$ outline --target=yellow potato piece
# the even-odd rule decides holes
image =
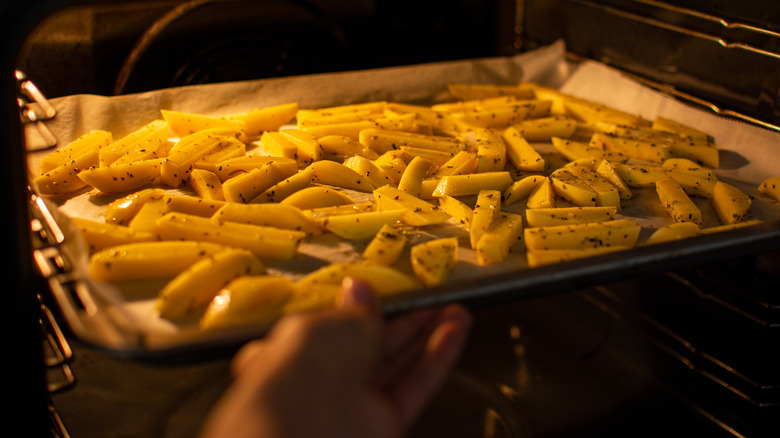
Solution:
[[[406,146],[429,149],[451,153],[453,154],[466,149],[466,145],[458,140],[451,137],[430,135],[414,133],[403,131],[391,131],[380,129],[367,129],[360,132],[359,137],[360,142],[380,154]]]
[[[156,240],[156,235],[150,232],[136,231],[124,225],[100,222],[82,218],[74,217],[70,219],[76,226],[86,242],[90,253],[93,253],[108,248],[120,245],[138,242],[146,242]]]
[[[479,239],[476,246],[477,260],[480,265],[489,265],[501,263],[505,260],[512,248],[523,235],[523,216],[515,214],[502,212],[492,222]]]
[[[277,131],[266,131],[261,136],[259,145],[266,155],[273,157],[280,157],[298,161],[299,158],[297,145]]]
[[[453,175],[442,177],[439,181],[432,195],[435,197],[439,197],[447,195],[452,196],[457,196],[476,195],[483,190],[496,190],[503,191],[507,189],[513,182],[511,175],[508,171],[499,171],[460,175]]]
[[[393,264],[398,260],[406,245],[406,239],[401,229],[390,224],[385,224],[371,241],[363,252],[362,257],[365,261],[388,266]]]
[[[565,115],[555,115],[555,116],[536,118],[522,121],[513,125],[524,139],[530,142],[550,142],[552,137],[567,138],[574,134],[577,124],[575,120]]]
[[[250,203],[270,203],[279,202],[296,193],[311,186],[314,180],[314,170],[307,168],[277,183],[270,187],[250,201]]]
[[[225,199],[222,183],[217,175],[209,171],[201,169],[193,169],[190,175],[189,184],[195,193],[201,198],[211,200],[224,201]]]
[[[583,223],[601,222],[613,220],[617,212],[617,208],[613,206],[596,206],[592,207],[568,207],[548,208],[530,209],[526,210],[526,220],[529,227],[561,225]]]
[[[274,162],[269,162],[259,167],[238,175],[228,179],[222,183],[222,190],[225,201],[232,202],[248,203],[285,178],[282,172]]]
[[[40,165],[39,174],[42,175],[49,172],[62,165],[70,162],[80,155],[87,151],[100,150],[112,143],[112,133],[104,130],[91,130],[61,148],[49,153],[40,159]]]
[[[219,221],[225,221],[292,230],[304,232],[309,235],[317,235],[322,234],[322,229],[312,218],[308,217],[297,207],[284,204],[254,204],[226,203],[213,215],[213,219]]]
[[[205,308],[217,294],[221,288],[236,278],[245,275],[256,275],[265,273],[265,268],[262,262],[250,251],[245,249],[229,248],[206,257],[196,262],[172,279],[159,293],[155,303],[155,308],[162,318],[171,319],[180,318]]]
[[[296,102],[285,103],[261,108],[256,108],[246,112],[230,115],[228,118],[232,120],[242,121],[246,136],[252,137],[260,135],[265,131],[270,131],[277,130],[294,119],[299,108]]]
[[[474,131],[475,140],[475,144],[477,148],[477,172],[504,171],[507,159],[507,149],[506,144],[500,133],[492,129],[479,129]]]
[[[656,181],[656,189],[661,203],[675,222],[693,222],[700,226],[702,223],[702,212],[673,178]]]
[[[207,218],[179,213],[168,213],[156,222],[155,231],[165,240],[187,240],[216,243],[233,247],[249,249],[261,258],[284,260],[290,260],[297,254],[298,248],[306,236],[306,232],[225,221],[218,221]]]
[[[471,223],[469,229],[469,236],[471,248],[476,249],[479,241],[482,236],[488,229],[492,223],[498,216],[501,211],[501,192],[496,190],[484,190],[479,192],[477,200],[473,211]]]
[[[162,198],[166,194],[165,190],[158,188],[148,188],[128,194],[113,201],[107,207],[102,216],[107,224],[128,225],[134,216],[149,199]]]
[[[245,330],[249,328],[267,329],[283,314],[283,309],[295,292],[295,286],[293,282],[285,277],[266,275],[245,275],[235,279],[222,288],[209,304],[199,322],[200,329],[206,331],[237,329]]]
[[[566,158],[570,160],[585,159],[604,159],[616,162],[623,162],[628,161],[629,157],[619,152],[605,150],[601,147],[592,145],[586,142],[578,141],[556,137],[552,137],[551,142],[555,150],[562,154]]]
[[[421,193],[422,185],[423,181],[435,167],[435,164],[431,161],[416,155],[410,162],[400,180],[398,184],[398,189],[411,195],[419,197]]]
[[[676,222],[671,224],[663,226],[652,233],[644,243],[648,245],[679,240],[699,235],[701,232],[700,227],[696,224],[692,222]]]
[[[516,127],[512,126],[503,131],[502,135],[506,143],[508,160],[519,170],[533,172],[544,171],[546,164],[544,158],[535,150],[521,134]]]
[[[363,192],[370,192],[375,188],[369,179],[345,165],[334,161],[324,160],[315,162],[307,167],[313,171],[314,175],[314,182],[321,184],[343,188]]]
[[[346,159],[357,155],[370,159],[378,158],[378,154],[360,143],[355,139],[349,136],[345,135],[330,134],[317,138],[323,148],[325,159]]]
[[[430,287],[438,286],[445,282],[458,259],[458,241],[456,237],[448,237],[433,240],[415,245],[411,248],[411,258],[412,268],[416,276],[425,286]]]
[[[532,188],[531,192],[528,196],[526,204],[527,208],[531,209],[540,208],[553,208],[556,206],[555,193],[551,179],[548,177],[544,177],[541,181]]]
[[[297,173],[299,169],[298,164],[294,159],[279,157],[272,157],[254,155],[250,156],[238,157],[221,161],[215,164],[213,168],[207,167],[202,168],[212,171],[219,176],[220,180],[224,182],[232,177],[249,172],[264,165],[271,163],[275,165],[280,171],[283,178],[287,178]]]
[[[325,187],[315,186],[302,189],[290,195],[281,201],[282,204],[293,206],[302,210],[306,210],[344,205],[350,204],[354,204],[354,199],[348,195],[335,189]]]
[[[284,129],[279,131],[282,135],[296,145],[299,163],[308,164],[320,160],[324,152],[322,147],[317,139],[313,134],[296,129]]]
[[[554,249],[573,249],[607,247],[616,246],[627,247],[635,245],[641,228],[635,221],[627,219],[620,219],[604,222],[524,228],[524,237],[527,251]]]
[[[572,172],[565,168],[559,168],[550,175],[550,180],[554,190],[557,195],[577,206],[596,206],[599,197],[596,191],[589,185]]]
[[[734,186],[718,180],[715,186],[712,200],[712,204],[720,220],[724,224],[733,224],[742,221],[750,209],[752,202],[751,198],[743,192]]]
[[[90,257],[88,269],[91,279],[102,282],[116,282],[147,279],[174,277],[197,261],[214,253],[224,250],[227,246],[208,242],[186,241],[154,241],[125,244],[112,247],[97,252]]]
[[[449,215],[436,205],[421,199],[392,186],[386,186],[375,189],[373,193],[377,208],[381,211],[389,211],[403,210],[402,222],[412,226],[424,226],[444,223],[449,219]]]
[[[101,148],[100,155],[100,165],[103,166],[115,163],[123,163],[164,157],[167,153],[164,147],[168,144],[169,132],[167,122],[160,120],[156,120],[151,122],[144,127],[126,136],[115,141],[107,147]]]
[[[153,182],[159,180],[161,169],[165,159],[152,159],[127,163],[122,163],[101,167],[97,167],[84,170],[78,173],[78,178],[87,184],[104,193],[122,193],[137,190]]]
[[[503,201],[505,205],[510,205],[520,201],[527,200],[530,195],[538,185],[548,178],[541,175],[530,175],[512,183],[503,193]]]
[[[327,230],[347,240],[361,240],[373,238],[381,229],[385,224],[394,224],[399,221],[404,214],[404,210],[398,208],[397,210],[375,211],[331,216],[324,218],[321,223]]]
[[[589,143],[592,147],[599,148],[614,154],[618,154],[645,161],[657,163],[661,163],[665,160],[672,157],[672,150],[669,145],[651,140],[644,140],[640,139],[616,137],[600,132],[595,132],[591,138]]]
[[[172,133],[180,139],[198,131],[206,130],[214,128],[223,128],[240,133],[241,138],[245,138],[244,133],[246,129],[245,121],[232,119],[224,117],[220,117],[170,110],[161,110],[162,117],[168,124]]]
[[[449,160],[441,166],[433,173],[432,177],[438,179],[444,177],[444,176],[469,174],[477,172],[479,163],[477,154],[469,151],[462,151],[457,153]]]
[[[451,196],[444,196],[439,198],[439,204],[442,210],[448,214],[467,230],[470,229],[473,217],[473,210],[463,202]]]
[[[772,177],[765,180],[759,185],[758,190],[761,193],[775,200],[780,202],[780,177]]]
[[[344,160],[344,165],[368,179],[374,187],[381,187],[385,185],[391,185],[395,183],[382,168],[378,166],[368,158],[357,155]]]

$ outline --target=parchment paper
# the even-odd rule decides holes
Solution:
[[[451,100],[446,90],[447,83],[462,82],[508,84],[530,81],[558,88],[567,93],[603,103],[651,119],[664,116],[710,133],[723,154],[718,176],[754,196],[758,183],[771,176],[780,176],[780,155],[776,151],[780,134],[724,118],[689,106],[642,86],[602,64],[591,62],[575,65],[566,61],[564,44],[559,43],[515,57],[470,60],[373,70],[176,88],[116,97],[81,95],[52,100],[58,114],[49,126],[62,145],[91,129],[107,129],[117,138],[160,116],[160,108],[212,115],[226,115],[256,108],[294,101],[303,109],[381,100],[425,104]],[[155,349],[194,344],[211,337],[198,333],[194,321],[173,323],[159,318],[152,308],[157,289],[122,291],[85,280],[98,311],[86,316],[68,308],[83,335],[113,348]],[[409,237],[411,244],[438,236],[456,235],[462,240],[458,266],[453,270],[450,281],[454,284],[465,278],[483,277],[487,279],[496,274],[528,269],[523,251],[513,251],[506,263],[485,267],[476,265],[476,254],[469,249],[467,232],[453,223],[414,231]],[[326,263],[357,259],[366,242],[348,243],[328,234],[301,246],[301,255],[291,262],[268,262],[269,271],[296,278]],[[63,215],[100,219],[105,205],[116,197],[87,193],[76,197],[50,200],[53,208]],[[670,221],[659,207],[622,209],[621,216],[635,218],[648,232]],[[777,220],[780,216],[780,207],[759,195],[747,219]],[[704,226],[717,225],[717,220],[707,202],[699,200],[707,221]],[[82,271],[87,256],[78,247],[69,251],[77,256]],[[30,154],[30,169],[33,174],[43,153]],[[656,199],[656,194],[638,191],[637,196]],[[410,266],[402,262],[400,268],[410,272]],[[35,135],[31,131],[28,142],[35,143]],[[79,240],[71,228],[71,240]],[[518,212],[516,205],[506,210]],[[100,320],[99,324],[88,322],[96,318]]]

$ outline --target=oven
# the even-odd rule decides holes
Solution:
[[[52,291],[52,277],[67,277],[68,261],[56,251],[61,238],[55,221],[37,208],[27,189],[25,141],[46,149],[56,142],[47,128],[46,99],[79,94],[112,96],[174,87],[421,65],[440,62],[507,57],[529,53],[563,40],[571,66],[591,59],[615,69],[636,82],[689,106],[780,137],[780,6],[770,1],[541,0],[399,1],[241,1],[241,14],[214,1],[49,1],[1,6],[6,35],[3,45],[3,128],[7,143],[3,150],[3,196],[14,208],[2,218],[12,257],[4,264],[7,278],[15,279],[2,305],[12,403],[5,423],[22,427],[32,436],[195,437],[201,420],[229,383],[228,365],[234,346],[156,357],[112,351],[81,337],[69,323]],[[415,437],[522,437],[643,436],[777,437],[780,411],[780,241],[776,223],[755,232],[710,241],[696,251],[652,252],[628,269],[618,257],[539,286],[518,282],[522,294],[470,284],[460,296],[473,307],[475,323],[461,362],[409,434]],[[36,105],[33,114],[20,114],[19,97]],[[396,303],[398,308],[436,300],[439,296],[423,295],[421,300]]]

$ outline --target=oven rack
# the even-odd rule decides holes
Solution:
[[[656,0],[524,0],[520,5],[515,27],[515,46],[527,51],[563,38],[573,58],[592,59],[623,71],[648,86],[693,105],[721,115],[780,132],[780,78],[776,73],[780,68],[780,28],[773,28],[768,24],[751,23],[740,19],[730,19],[720,15],[726,12],[702,1],[696,6],[684,7]],[[780,14],[780,8],[768,5],[765,15]]]
[[[647,336],[657,347],[715,387],[723,389],[740,403],[762,409],[780,409],[780,384],[774,371],[780,368],[780,355],[777,350],[780,334],[776,329],[769,328],[734,306],[704,295],[687,278],[695,273],[675,271],[663,273],[628,282],[613,283],[588,289],[583,294],[585,299],[615,317],[629,322]]]

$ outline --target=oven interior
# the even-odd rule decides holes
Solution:
[[[448,60],[510,55],[564,39],[573,61],[583,58],[600,60],[689,103],[775,131],[780,120],[780,5],[767,1],[543,0],[385,1],[164,1],[92,2],[63,9],[54,7],[24,37],[12,67],[21,70],[49,97],[83,93],[111,95],[193,84],[373,68]],[[523,301],[475,308],[475,325],[463,358],[449,380],[409,436],[528,437],[689,435],[694,436],[775,436],[780,429],[775,420],[780,412],[780,305],[780,253],[770,251]],[[27,254],[48,245],[51,237],[33,221],[32,242],[18,241],[20,266],[9,266],[15,277],[22,272],[16,308],[33,307],[35,330],[40,329],[43,358],[21,338],[13,344],[15,350],[44,364],[43,383],[34,374],[24,383],[46,388],[43,394],[46,424],[54,436],[194,436],[205,413],[228,384],[230,351],[164,361],[132,359],[94,348],[69,334]],[[22,187],[25,175],[17,169],[6,189],[19,212],[26,211]],[[7,324],[30,324],[6,303]],[[22,236],[30,233],[27,215],[12,224]],[[20,151],[10,150],[9,163],[21,163]],[[11,135],[11,149],[22,140]],[[15,101],[7,113],[18,113]]]

